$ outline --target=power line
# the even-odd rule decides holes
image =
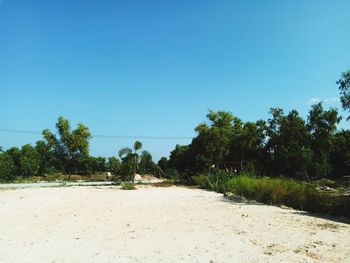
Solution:
[[[25,130],[9,129],[1,129],[0,127],[0,132],[7,133],[13,133],[28,134],[42,134],[42,132],[36,131]]]
[[[194,137],[186,136],[135,136],[113,135],[107,135],[95,134],[97,135],[92,135],[92,138],[99,138],[106,139],[104,138],[115,139],[142,139],[161,140],[184,140],[191,139]],[[8,129],[6,129],[0,128],[0,132],[5,133],[27,134],[42,134],[42,132],[29,130]]]

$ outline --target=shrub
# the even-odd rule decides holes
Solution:
[[[136,189],[133,183],[131,182],[123,182],[121,185],[121,189],[126,190],[132,190]]]
[[[253,199],[262,203],[280,205],[285,205],[296,209],[320,213],[329,213],[346,216],[350,216],[350,197],[329,194],[319,191],[314,184],[310,184],[287,178],[280,178],[258,177],[248,173],[242,173],[238,175],[222,172],[214,173],[202,174],[193,177],[194,181],[201,187],[219,192],[231,192],[238,195],[243,196],[248,199]]]

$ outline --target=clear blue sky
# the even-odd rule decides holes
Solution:
[[[350,68],[350,1],[295,0],[285,1],[208,0],[192,1],[185,0],[167,1],[138,0],[108,1],[70,0],[64,1],[0,0],[0,128],[34,130],[53,129],[59,115],[70,119],[74,128],[77,122],[87,124],[93,134],[161,136],[194,136],[194,126],[205,120],[207,108],[228,110],[245,120],[267,119],[269,107],[283,107],[286,111],[295,108],[305,117],[310,106],[310,102],[324,100],[326,107],[340,107],[336,82],[342,72]],[[132,145],[133,139],[91,139],[91,155],[114,156],[120,147]],[[189,143],[190,140],[143,140],[144,148],[150,151],[156,160],[163,155],[168,155],[176,144]],[[39,135],[10,134],[0,133],[0,144],[5,148],[31,143],[39,139]],[[349,122],[342,121],[342,127],[349,128]]]

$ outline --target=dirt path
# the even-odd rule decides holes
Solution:
[[[234,203],[223,198],[220,194],[200,190],[175,187],[164,188],[142,187],[135,191],[124,191],[112,186],[93,187],[75,187],[41,188],[0,191],[0,262],[144,262],[350,262],[350,225],[306,215],[295,211],[266,205]]]

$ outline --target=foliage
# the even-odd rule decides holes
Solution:
[[[339,84],[340,98],[341,102],[344,110],[349,110],[350,112],[350,71],[346,71],[348,72],[343,72],[340,79],[337,82],[338,86]],[[348,120],[350,120],[350,114],[347,119]]]
[[[50,149],[49,145],[44,141],[42,140],[40,140],[36,142],[35,148],[39,156],[40,160],[40,164],[39,173],[40,175],[44,175],[48,173],[51,173],[55,171],[55,168],[53,164],[55,163],[55,157],[53,153]]]
[[[20,176],[20,162],[21,150],[19,148],[15,147],[10,147],[6,152],[12,159],[14,165],[13,176],[13,177],[17,177]]]
[[[51,131],[47,129],[43,131],[43,136],[47,145],[52,153],[55,157],[53,161],[55,166],[60,170],[64,170],[67,174],[68,173],[78,172],[81,164],[89,155],[89,140],[91,137],[88,127],[80,123],[79,123],[77,128],[75,130],[71,130],[70,124],[68,120],[60,116],[56,124],[56,128],[58,136],[54,135]]]
[[[339,175],[350,175],[350,131],[348,130],[343,130],[335,134],[334,141],[334,145],[332,150],[330,154],[330,162],[332,166],[332,171],[331,178],[336,178],[338,174]]]
[[[316,178],[329,177],[336,178],[347,174],[349,170],[349,151],[350,138],[346,132],[337,132],[337,125],[341,119],[336,109],[324,109],[321,102],[312,106],[306,122],[295,109],[284,115],[283,109],[273,108],[270,111],[271,116],[267,121],[259,120],[255,122],[244,122],[230,113],[221,111],[216,112],[210,111],[207,116],[208,122],[201,123],[195,129],[197,135],[189,145],[177,145],[170,155],[169,160],[163,159],[158,163],[167,169],[174,169],[178,171],[184,181],[190,182],[194,175],[212,170],[237,171],[250,171],[260,175],[283,176],[309,181]]]
[[[336,109],[330,109],[326,111],[323,108],[322,103],[317,104],[313,105],[309,113],[307,126],[311,134],[312,138],[311,144],[311,148],[313,152],[313,157],[310,168],[310,172],[316,177],[327,177],[331,170],[331,166],[329,158],[334,146],[334,142],[336,129],[336,126],[339,122],[341,118],[339,117]]]
[[[124,180],[129,178],[134,182],[134,177],[136,173],[145,174],[151,174],[159,177],[163,175],[163,172],[158,165],[153,162],[152,155],[147,151],[143,151],[140,156],[138,152],[142,147],[142,143],[137,140],[134,144],[133,150],[127,147],[120,149],[118,153],[121,160],[121,166],[119,172],[120,174],[124,175]]]
[[[6,182],[15,179],[15,165],[12,158],[11,157],[8,153],[0,153],[0,181],[4,181]]]
[[[80,123],[72,131],[69,120],[59,116],[56,126],[56,134],[47,129],[43,130],[43,140],[39,140],[34,147],[26,145],[21,148],[13,147],[4,152],[0,146],[1,157],[0,162],[2,180],[10,180],[41,175],[46,177],[52,174],[63,174],[90,175],[98,173],[110,172],[120,180],[133,180],[136,173],[157,175],[188,183],[195,181],[208,187],[221,191],[223,180],[216,177],[218,172],[229,172],[235,174],[248,171],[258,175],[265,175],[275,177],[282,176],[307,181],[323,178],[337,180],[343,176],[350,174],[350,134],[348,130],[336,130],[341,117],[336,109],[324,109],[322,103],[313,104],[305,121],[295,109],[285,114],[281,108],[271,108],[270,117],[267,121],[262,120],[246,122],[229,112],[209,110],[206,121],[195,127],[196,135],[189,145],[176,145],[175,149],[170,153],[169,159],[162,157],[156,165],[149,152],[144,151],[140,154],[143,145],[140,141],[136,141],[132,148],[122,148],[119,152],[119,158],[115,157],[106,158],[102,157],[94,157],[89,155],[89,140],[91,136],[88,127]],[[349,103],[350,71],[342,74],[338,82],[343,108],[349,110]],[[211,174],[215,171],[215,177],[202,178],[202,174]]]
[[[267,135],[269,139],[265,148],[269,154],[267,171],[274,175],[288,175],[294,177],[300,172],[305,171],[310,163],[312,156],[312,152],[310,146],[311,136],[307,129],[304,121],[295,110],[291,111],[287,116],[284,115],[282,109],[274,108],[270,110],[272,117],[268,120]]]
[[[350,216],[350,198],[345,196],[337,195],[330,195],[319,190],[312,184],[301,182],[288,178],[279,178],[259,177],[244,172],[239,175],[228,173],[221,172],[217,173],[212,173],[202,174],[195,177],[197,184],[203,188],[209,189],[220,192],[228,192],[251,199],[268,204],[281,205],[285,205],[297,209],[312,212],[325,213],[329,213],[346,216]]]
[[[133,182],[122,182],[121,185],[121,189],[126,190],[132,190],[136,189]]]
[[[120,160],[115,157],[110,157],[108,158],[107,167],[107,171],[111,172],[111,174],[116,175],[120,174],[121,170],[121,164]]]
[[[189,151],[190,147],[191,146],[185,145],[176,145],[175,149],[170,153],[170,157],[168,163],[168,168],[176,169],[178,172],[182,173],[186,173],[186,172],[190,167],[191,155]]]
[[[234,119],[233,115],[229,112],[221,111],[216,112],[209,110],[207,117],[210,123],[203,123],[198,125],[195,129],[198,135],[193,140],[190,147],[193,160],[191,170],[194,173],[208,169],[213,166],[217,167],[224,162],[225,158],[229,154],[229,149],[230,137],[232,133],[232,123]]]
[[[158,165],[161,170],[163,171],[167,170],[168,166],[168,159],[165,157],[161,157],[159,161],[158,160]]]
[[[40,156],[34,147],[28,144],[27,144],[22,147],[20,156],[19,160],[20,164],[20,172],[22,177],[28,177],[32,176],[37,175],[40,169]]]
[[[91,175],[95,173],[99,173],[106,172],[107,169],[106,158],[102,157],[95,157],[89,156],[79,160],[81,168],[80,167],[80,171],[84,174]]]
[[[140,157],[139,167],[138,172],[141,174],[151,174],[160,177],[163,175],[163,170],[153,161],[152,156],[148,151],[143,151]]]

